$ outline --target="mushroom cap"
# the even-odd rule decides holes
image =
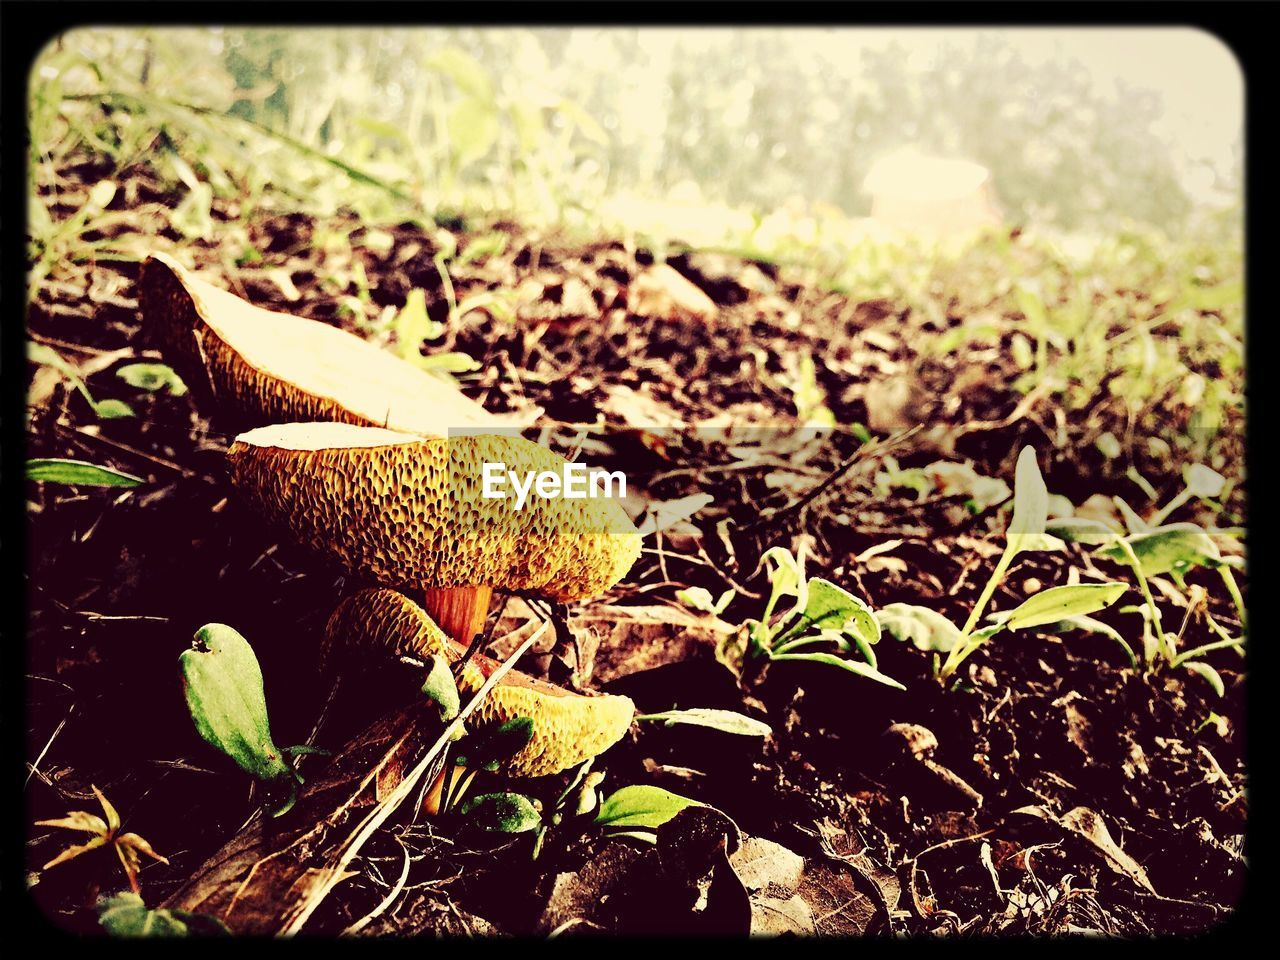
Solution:
[[[522,476],[528,471],[561,473],[567,461],[543,447],[517,436],[488,435],[429,438],[342,423],[295,423],[255,429],[238,436],[228,452],[232,483],[266,518],[358,578],[398,587],[457,587],[486,585],[566,602],[600,594],[623,577],[640,553],[640,536],[616,499],[529,498],[519,510],[515,498],[483,498],[482,469],[486,462],[502,463]]]
[[[500,425],[502,421],[444,381],[353,334],[321,322],[262,309],[198,278],[165,254],[151,254],[144,264],[140,284],[140,302],[146,325],[164,355],[200,399],[213,399],[248,426],[288,421],[321,420],[378,425],[418,435],[443,436],[446,430]]]
[[[590,696],[577,694],[512,670],[508,671],[471,715],[479,724],[502,723],[523,715],[533,721],[533,736],[526,746],[504,763],[504,771],[513,776],[535,777],[553,774],[574,766],[603,752],[624,736],[634,716],[634,703],[627,697],[603,694]],[[362,647],[424,658],[439,654],[452,663],[461,657],[467,648],[445,635],[416,603],[391,589],[363,589],[339,604],[326,625],[326,648],[334,651]],[[463,671],[458,687],[467,692],[475,692],[499,664],[490,658],[473,654]]]

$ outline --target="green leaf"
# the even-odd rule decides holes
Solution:
[[[498,114],[489,103],[473,98],[467,98],[456,104],[449,112],[447,126],[450,141],[457,163],[460,168],[483,158],[490,152],[497,140],[499,132]]]
[[[736,596],[736,590],[732,588],[725,591],[718,600],[713,599],[712,594],[707,589],[700,587],[692,587],[685,589],[678,590],[675,595],[677,600],[690,608],[718,616]]]
[[[115,399],[107,399],[93,403],[93,408],[96,415],[103,419],[116,419],[132,417],[136,415],[132,408],[125,402]]]
[[[1124,521],[1126,528],[1130,534],[1144,533],[1151,528],[1123,499],[1117,496],[1113,500]]]
[[[172,368],[167,365],[158,363],[135,363],[119,368],[116,372],[118,377],[131,386],[151,392],[166,389],[172,396],[183,396],[187,391],[185,384]]]
[[[528,798],[520,794],[508,792],[477,795],[463,804],[459,811],[467,820],[468,825],[485,831],[509,834],[520,833],[535,829],[543,824],[541,815]]]
[[[1048,515],[1049,495],[1037,463],[1034,449],[1027,445],[1020,453],[1017,464],[1015,478],[1013,515],[1008,531],[1009,544],[1016,550],[1040,548],[1023,545],[1028,538],[1044,534]]]
[[[100,924],[109,935],[120,937],[184,937],[194,933],[210,933],[225,934],[230,932],[225,924],[213,917],[181,910],[149,909],[137,893],[126,892],[100,899],[97,907]]]
[[[1126,639],[1116,629],[1105,623],[1083,614],[1066,618],[1055,623],[1046,625],[1049,631],[1055,633],[1063,633],[1075,630],[1079,630],[1102,635],[1113,641],[1123,649],[1131,667],[1136,667],[1138,662],[1132,648]]]
[[[1101,521],[1091,519],[1074,517],[1051,519],[1046,526],[1046,533],[1069,543],[1079,543],[1087,545],[1100,545],[1114,542],[1120,535]]]
[[[281,749],[274,744],[270,733],[261,672],[256,656],[245,638],[225,624],[210,623],[197,630],[192,646],[180,655],[184,694],[197,730],[206,741],[229,757],[246,772],[257,779],[267,782],[293,776],[292,771],[284,762]]]
[[[733,711],[709,708],[691,708],[684,710],[671,710],[655,714],[639,715],[635,719],[641,721],[662,721],[668,726],[683,724],[707,727],[731,734],[746,736],[769,736],[773,732],[767,724]]]
[[[455,679],[448,662],[445,658],[437,654],[432,656],[431,665],[422,688],[423,693],[429,701],[438,707],[442,721],[448,722],[457,716],[460,711],[460,698]]]
[[[910,642],[919,650],[948,653],[963,640],[962,632],[950,620],[933,610],[926,607],[903,603],[891,603],[877,611],[877,618],[886,630],[899,641]]]
[[[500,255],[505,251],[508,243],[508,235],[498,232],[490,232],[476,237],[469,242],[455,262],[459,265]]]
[[[1067,585],[1049,588],[1031,597],[1015,609],[1004,621],[1005,627],[1012,630],[1025,629],[1056,622],[1076,616],[1084,616],[1106,608],[1115,602],[1129,588],[1123,583]]]
[[[140,937],[185,937],[188,933],[186,924],[166,910],[150,910],[139,895],[131,892],[119,894],[99,903],[99,923],[110,936],[135,938]]]
[[[603,801],[596,817],[596,822],[607,827],[641,827],[656,829],[687,807],[702,804],[654,786],[642,785],[633,785],[620,788]]]
[[[425,59],[424,64],[429,69],[443,74],[448,77],[465,93],[471,97],[486,102],[492,101],[494,96],[493,83],[489,74],[481,64],[461,49],[450,47],[433,53]]]
[[[1187,522],[1163,526],[1130,536],[1125,540],[1138,558],[1142,574],[1148,577],[1172,572],[1180,575],[1193,566],[1219,567],[1222,563],[1221,554],[1210,536],[1199,526]],[[1120,563],[1128,563],[1123,547],[1117,543],[1096,552]]]
[[[420,348],[423,340],[434,340],[439,338],[444,330],[443,325],[430,319],[426,307],[426,298],[425,291],[419,288],[414,288],[410,292],[403,308],[398,312],[394,321],[394,329],[396,333],[398,353],[403,360],[421,360]]]
[[[1225,685],[1219,673],[1209,664],[1199,661],[1181,663],[1182,667],[1206,680],[1221,699],[1225,694]]]
[[[1200,464],[1191,464],[1184,467],[1183,474],[1184,481],[1191,494],[1197,497],[1211,499],[1220,496],[1226,484],[1226,478],[1212,469]]]
[[[788,653],[770,657],[776,661],[807,661],[836,667],[900,690],[906,690],[904,685],[868,664],[861,661],[843,658],[826,652],[815,652],[813,653]]]
[[[873,645],[879,641],[881,627],[868,605],[859,598],[826,579],[815,578],[808,581],[804,607],[798,619],[774,639],[773,644],[775,648],[812,631],[832,630],[843,632],[867,645]]]
[[[35,481],[71,485],[131,488],[143,483],[143,479],[84,461],[56,458],[27,460],[26,469],[27,479]]]
[[[413,358],[419,367],[427,372],[438,373],[463,373],[472,372],[481,368],[481,364],[467,353],[455,351],[419,356]]]

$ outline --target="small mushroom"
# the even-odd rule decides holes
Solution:
[[[442,380],[353,334],[321,322],[262,309],[198,278],[165,254],[151,254],[144,263],[140,283],[140,305],[150,335],[200,401],[214,400],[248,426],[291,421],[324,420],[382,426],[395,430],[429,436],[441,435],[441,423],[455,429],[497,427],[504,422]]]
[[[584,696],[514,671],[509,671],[471,715],[481,724],[502,723],[522,715],[533,720],[533,737],[523,749],[503,763],[508,775],[533,777],[548,775],[567,769],[597,755],[621,739],[631,723],[635,707],[629,698],[613,695]],[[362,590],[343,601],[330,617],[326,629],[327,646],[362,647],[423,658],[439,655],[454,663],[466,654],[466,646],[445,636],[418,605],[400,593],[384,588]],[[458,681],[459,688],[473,694],[498,665],[495,660],[472,653]]]
[[[228,453],[233,486],[268,519],[357,578],[397,588],[424,591],[425,609],[448,636],[467,644],[482,630],[493,587],[563,602],[595,596],[619,581],[640,554],[640,536],[616,499],[529,498],[520,509],[514,500],[482,497],[482,467],[493,461],[519,473],[561,472],[566,462],[553,452],[522,438],[494,435],[426,438],[378,428],[336,423],[297,423],[254,429],[237,437]]]
[[[332,615],[326,631],[326,651],[355,643],[373,644],[392,653],[427,657],[438,652],[455,661],[483,627],[493,587],[526,592],[562,602],[602,593],[625,575],[640,552],[640,535],[615,499],[530,498],[521,510],[510,500],[481,497],[481,468],[485,462],[501,462],[516,471],[558,471],[566,461],[542,447],[518,437],[488,436],[429,438],[340,423],[298,423],[254,429],[236,438],[228,453],[232,483],[268,519],[357,578],[393,587],[424,590],[425,611],[393,590],[362,591],[347,600]],[[527,716],[535,723],[534,738],[506,769],[513,774],[532,776],[556,772],[604,750],[626,733],[634,707],[625,697],[584,697],[512,672],[476,711],[481,721]],[[463,672],[463,682],[475,690],[495,664],[475,657]]]

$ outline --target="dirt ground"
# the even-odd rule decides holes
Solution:
[[[954,690],[933,679],[930,654],[886,636],[878,646],[881,670],[907,685],[906,693],[815,665],[775,664],[742,685],[713,656],[719,627],[759,615],[768,586],[759,558],[770,546],[807,547],[810,576],[826,576],[878,607],[919,602],[962,622],[1000,554],[1006,514],[967,509],[964,498],[876,485],[887,454],[905,469],[949,458],[1011,483],[1019,449],[1033,444],[1050,490],[1078,505],[1094,494],[1134,493],[1124,471],[1134,465],[1166,499],[1180,488],[1183,463],[1140,442],[1122,406],[1105,397],[1077,410],[1012,387],[1020,372],[1002,347],[923,355],[915,347],[984,305],[957,293],[944,317],[924,317],[895,301],[826,289],[801,270],[719,254],[675,253],[667,261],[715,301],[716,316],[696,321],[637,316],[627,292],[655,254],[624,241],[580,242],[504,224],[445,224],[460,243],[495,231],[507,238],[500,252],[450,269],[457,299],[488,288],[534,291],[510,319],[475,309],[429,348],[467,352],[481,364],[461,387],[494,412],[542,410],[551,443],[565,451],[584,441],[594,463],[627,471],[634,508],[707,493],[710,504],[653,537],[628,577],[605,598],[569,611],[577,651],[546,645],[520,669],[632,697],[642,713],[693,707],[729,708],[769,723],[767,739],[643,723],[597,762],[608,790],[643,782],[704,802],[734,821],[726,852],[674,867],[678,852],[701,851],[688,818],[653,845],[567,826],[532,860],[527,837],[483,843],[451,824],[399,819],[370,845],[306,930],[335,933],[372,910],[411,858],[403,893],[361,933],[744,932],[748,929],[828,933],[1183,933],[1210,930],[1230,915],[1245,880],[1244,670],[1237,656],[1215,658],[1225,695],[1190,673],[1131,670],[1112,642],[1093,634],[1018,634],[987,645],[966,663]],[[28,334],[75,366],[95,400],[123,399],[137,416],[99,420],[73,386],[32,365],[29,456],[82,458],[145,478],[131,491],[29,484],[27,670],[30,821],[94,807],[93,783],[169,863],[147,864],[140,880],[147,903],[160,903],[244,823],[257,802],[242,774],[196,738],[179,689],[176,659],[200,624],[226,621],[252,641],[261,661],[276,742],[333,746],[371,716],[347,691],[335,706],[317,660],[318,638],[337,597],[352,586],[242,510],[225,477],[226,424],[185,396],[138,392],[114,374],[125,363],[155,359],[136,307],[136,261],[65,263],[33,295]],[[367,278],[368,315],[424,288],[433,320],[448,318],[448,300],[433,259],[441,234],[409,223],[381,232],[375,244],[351,220],[320,224],[301,214],[264,216],[218,241],[187,243],[152,211],[165,195],[140,171],[118,192],[137,216],[126,228],[157,249],[184,248],[204,275],[252,302],[385,338],[340,308],[358,270]],[[116,862],[88,855],[40,873],[67,838],[38,826],[28,836],[33,897],[60,927],[96,930],[95,899],[123,885]],[[923,428],[859,459],[857,432],[804,433],[784,379],[800,355],[817,356],[817,382],[837,425],[865,424],[880,438],[919,422]],[[783,892],[751,884],[741,858],[714,869],[700,906],[691,893],[710,861],[764,838],[804,858],[804,876]],[[1019,556],[992,604],[1000,610],[1101,561],[1077,547]],[[680,607],[675,591],[692,586],[739,593],[717,619]],[[932,768],[906,758],[890,727],[915,724],[937,737]],[[758,428],[755,462],[706,424]],[[1197,572],[1221,623],[1238,621],[1216,575]],[[1241,471],[1242,423],[1227,424],[1225,473]],[[1108,461],[1093,443],[1106,430],[1125,438],[1125,456]],[[1151,417],[1168,433],[1185,428],[1185,411],[1154,406]],[[71,211],[75,185],[94,182],[92,168],[62,171]],[[1201,621],[1188,617],[1186,645],[1213,640]],[[532,796],[555,797],[562,779],[526,788]],[[1100,615],[1131,633],[1136,616]],[[1165,595],[1166,624],[1184,613]]]

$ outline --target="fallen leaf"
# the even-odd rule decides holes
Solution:
[[[632,281],[628,290],[627,306],[630,313],[639,316],[652,317],[668,321],[687,320],[708,321],[717,315],[717,306],[709,296],[673,268],[666,264],[655,264],[640,274]]]
[[[1028,806],[1017,809],[1013,812],[1035,817],[1056,824],[1065,830],[1083,839],[1102,855],[1103,859],[1113,871],[1128,878],[1152,894],[1156,892],[1142,867],[1114,841],[1105,822],[1097,812],[1079,805],[1060,817],[1044,806]]]

